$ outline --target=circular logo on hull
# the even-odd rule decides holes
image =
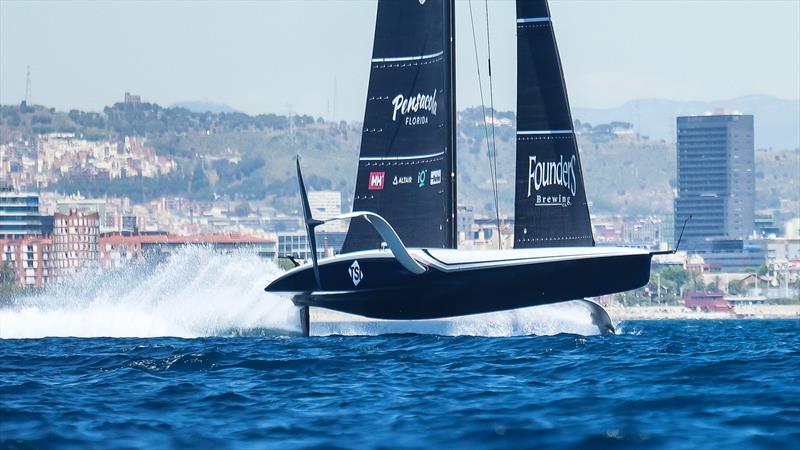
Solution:
[[[358,261],[356,259],[349,268],[349,274],[351,277],[354,286],[356,286],[362,281],[363,277],[363,273],[360,268]]]

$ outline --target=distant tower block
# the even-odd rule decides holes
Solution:
[[[141,96],[139,95],[135,95],[128,92],[125,92],[124,101],[125,104],[137,104],[141,103]]]
[[[29,65],[27,66],[26,81],[25,100],[26,104],[30,104],[31,100],[31,94],[32,90],[31,83],[31,74],[30,67]]]
[[[678,237],[687,218],[692,217],[686,227],[684,238],[685,248],[691,251],[700,243],[708,239],[725,239],[729,240],[746,239],[754,230],[755,194],[754,129],[754,116],[718,111],[715,115],[677,117],[677,180],[678,194],[674,202],[674,234]]]

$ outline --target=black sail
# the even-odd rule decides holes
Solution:
[[[517,0],[517,122],[514,248],[570,246],[590,246],[594,244],[579,155],[558,51],[547,2],[543,0]]]
[[[454,162],[453,99],[454,75],[452,59],[452,9],[450,0],[379,0],[370,75],[353,206],[353,210],[374,212],[384,217],[394,228],[406,246],[435,248],[454,247]],[[352,220],[342,250],[346,252],[379,248],[382,240],[369,224],[360,218]]]

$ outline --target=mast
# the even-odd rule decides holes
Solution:
[[[448,26],[450,53],[449,81],[450,85],[450,112],[451,121],[449,141],[451,156],[451,198],[452,196],[450,227],[450,235],[451,241],[449,247],[455,249],[458,247],[457,202],[457,116],[456,91],[456,64],[455,60],[456,56],[455,15],[455,0],[448,0],[445,4],[449,7],[448,22]]]

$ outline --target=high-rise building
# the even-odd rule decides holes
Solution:
[[[42,222],[39,212],[39,198],[37,194],[15,192],[12,188],[2,187],[0,190],[0,239],[18,239],[30,236],[42,235]]]
[[[691,251],[708,245],[707,241],[716,239],[741,240],[751,235],[754,225],[754,208],[755,198],[753,115],[724,114],[716,115],[677,117],[677,195],[674,206],[674,227],[676,240],[686,219],[693,216],[686,226],[681,247]]]
[[[97,262],[99,258],[98,240],[100,232],[99,230],[100,222],[98,213],[88,213],[81,210],[73,210],[66,214],[54,213],[54,224],[51,255],[51,277],[62,277],[79,271]]]

